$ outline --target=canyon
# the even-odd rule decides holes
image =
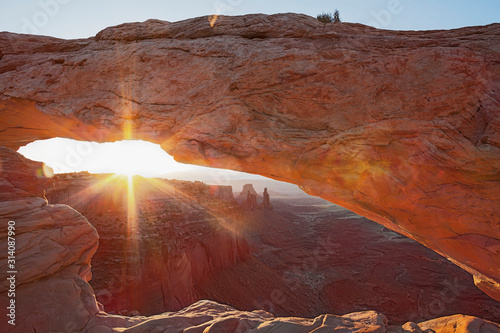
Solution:
[[[96,298],[108,312],[124,315],[148,315],[179,310],[203,299],[208,299],[246,310],[261,309],[278,316],[298,316],[315,317],[325,313],[348,313],[359,310],[376,310],[387,316],[391,323],[403,324],[410,320],[429,320],[441,315],[461,313],[492,320],[500,317],[500,304],[477,290],[466,273],[419,244],[326,201],[297,195],[273,201],[277,211],[271,210],[272,204],[266,187],[260,196],[251,184],[246,184],[235,198],[231,186],[207,185],[203,183],[161,179],[151,179],[135,176],[133,180],[133,193],[128,192],[128,177],[108,174],[98,175],[77,173],[57,175],[52,178],[53,184],[45,192],[48,203],[67,204],[81,212],[99,232],[99,247],[92,259],[92,279],[90,283],[96,293]],[[131,235],[130,225],[135,225],[137,235]],[[248,204],[248,197],[252,197],[253,207]],[[132,201],[134,216],[129,216]]]
[[[216,271],[234,265],[249,255],[248,246],[242,232],[242,216],[230,186],[209,186],[200,182],[170,181],[159,179],[150,179],[134,176],[130,184],[127,177],[107,174],[96,175],[84,174],[55,175],[54,186],[46,190],[46,197],[49,203],[67,204],[76,209],[88,218],[99,234],[99,248],[92,260],[93,279],[91,284],[95,291],[97,299],[108,311],[128,315],[132,313],[147,315],[179,310],[201,299],[197,286],[203,277],[213,275]],[[128,191],[129,184],[134,187],[132,192]]]
[[[178,161],[249,172],[296,184],[309,193],[333,202],[423,244],[471,274],[477,287],[496,300],[500,300],[500,225],[498,221],[500,202],[500,145],[499,122],[500,24],[441,31],[400,32],[379,30],[357,24],[324,24],[306,15],[284,14],[210,18],[202,17],[175,23],[153,20],[107,28],[90,39],[62,40],[49,37],[0,33],[0,130],[2,197],[0,210],[2,243],[7,243],[7,221],[15,221],[18,229],[18,300],[23,312],[33,313],[14,328],[19,332],[31,331],[144,332],[166,328],[196,332],[249,331],[317,332],[343,328],[350,331],[381,332],[393,330],[416,332],[432,328],[437,332],[457,331],[496,332],[498,325],[463,314],[391,328],[384,314],[368,311],[344,315],[321,315],[314,319],[280,318],[262,310],[244,311],[209,301],[200,301],[180,311],[150,317],[109,315],[101,310],[90,285],[90,261],[97,248],[97,232],[87,219],[69,206],[49,204],[44,198],[45,184],[51,180],[42,164],[26,160],[12,150],[40,138],[62,137],[103,142],[124,139],[141,139],[158,143]],[[7,301],[6,288],[7,257],[1,253],[1,306]]]
[[[465,272],[419,244],[339,207],[320,200],[301,206],[273,200],[276,211],[257,207],[253,210],[240,207],[235,200],[225,200],[231,186],[222,186],[220,191],[202,183],[137,177],[133,179],[136,224],[131,232],[129,189],[128,176],[77,174],[57,175],[51,178],[40,177],[41,164],[29,161],[4,147],[1,162],[14,166],[17,172],[2,174],[9,183],[24,185],[29,193],[40,194],[45,188],[46,208],[72,209],[56,202],[67,202],[82,211],[99,233],[99,248],[92,258],[92,271],[81,269],[95,291],[96,299],[81,298],[97,307],[120,315],[98,313],[95,319],[99,324],[143,327],[146,318],[141,316],[165,312],[178,315],[193,308],[201,308],[200,312],[229,311],[227,307],[203,300],[210,299],[244,310],[266,314],[259,320],[270,321],[274,316],[287,317],[292,316],[321,317],[322,313],[349,313],[359,310],[356,321],[377,323],[392,330],[410,320],[420,321],[460,312],[494,320],[500,316],[500,305],[477,290]],[[66,232],[54,239],[53,233],[42,233],[28,250],[23,244],[21,251],[27,256],[39,246],[45,250],[49,249],[43,236],[68,245],[75,239],[65,239]],[[472,322],[463,327],[479,325],[489,332],[489,322],[462,316],[458,322]],[[63,284],[53,276],[37,277],[34,286],[45,278],[55,291]],[[33,293],[29,288],[28,296],[19,295],[23,308],[32,301]],[[43,331],[59,330],[36,323],[44,317],[29,318]],[[6,203],[13,210],[19,209],[19,198]],[[64,326],[60,331],[86,331],[76,326]],[[45,263],[35,266],[24,266],[22,271],[41,269]],[[255,326],[241,322],[236,332]],[[257,193],[251,185],[245,185],[243,192]],[[24,221],[22,211],[13,217],[19,223]],[[384,315],[369,313],[368,309],[375,309]],[[54,305],[44,303],[49,312]],[[290,203],[300,203],[300,199],[293,198]],[[35,177],[34,181],[27,182],[26,177]],[[22,237],[34,237],[28,231]],[[86,230],[81,220],[79,230]],[[95,242],[88,245],[95,252]],[[215,327],[215,333],[226,326]],[[334,324],[346,323],[345,318]],[[79,299],[73,295],[72,303]],[[60,251],[56,245],[52,251]]]

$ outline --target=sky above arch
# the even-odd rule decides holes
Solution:
[[[213,14],[236,15],[255,13],[264,13],[269,14],[289,12],[302,13],[313,16],[323,12],[331,12],[335,9],[339,10],[343,21],[361,23],[387,29],[412,30],[447,29],[500,22],[500,0],[478,0],[474,1],[450,0],[312,0],[305,1],[293,0],[185,0],[181,1],[161,0],[33,0],[20,0],[18,1],[3,1],[0,5],[0,31],[5,31],[46,35],[64,38],[83,38],[92,36],[106,27],[127,22],[143,21],[154,18],[173,22],[194,17]]]

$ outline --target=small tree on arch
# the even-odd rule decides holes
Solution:
[[[333,17],[333,22],[336,23],[341,22],[339,11],[340,10],[335,9]]]
[[[321,13],[323,14],[318,14],[317,17],[318,20],[323,23],[332,23],[333,21],[333,19],[332,14],[328,13]]]
[[[335,9],[334,13],[325,13],[319,14],[318,13],[317,18],[320,22],[327,23],[336,23],[341,22],[339,11],[340,10]]]

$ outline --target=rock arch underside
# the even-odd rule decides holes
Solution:
[[[103,142],[124,139],[141,139],[156,143],[180,162],[245,171],[300,185],[304,191],[336,203],[419,242],[471,273],[477,286],[492,298],[500,299],[500,24],[441,31],[387,31],[351,23],[325,24],[301,14],[202,17],[175,23],[153,20],[110,27],[87,39],[65,40],[41,36],[0,33],[0,146],[0,185],[1,249],[7,248],[7,220],[17,222],[17,310],[31,315],[19,320],[14,332],[109,332],[113,330],[129,332],[227,332],[231,331],[330,332],[334,327],[366,332],[384,332],[391,329],[382,315],[371,311],[341,316],[326,315],[313,319],[276,318],[262,311],[242,312],[210,301],[199,302],[182,311],[150,317],[124,317],[109,315],[99,309],[89,283],[91,258],[97,247],[98,234],[85,218],[66,205],[48,205],[43,196],[44,183],[51,181],[40,175],[41,163],[29,161],[14,151],[21,146],[38,139],[60,137]],[[410,333],[429,328],[448,333],[457,330],[495,332],[499,327],[476,318],[456,315],[417,325],[409,323],[403,327]],[[7,304],[7,257],[2,249],[0,266],[2,307]]]

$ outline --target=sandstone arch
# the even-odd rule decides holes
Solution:
[[[302,15],[285,14],[268,16],[219,17],[213,28],[206,17],[171,23],[154,20],[108,28],[90,39],[70,40],[0,33],[0,144],[13,149],[37,139],[59,136],[78,139],[105,141],[133,138],[159,143],[179,161],[256,173],[301,185],[305,191],[332,201],[418,241],[445,256],[474,275],[475,283],[493,298],[500,300],[500,136],[499,132],[500,86],[500,24],[447,31],[411,32],[383,31],[356,24],[324,25],[313,18]]]

